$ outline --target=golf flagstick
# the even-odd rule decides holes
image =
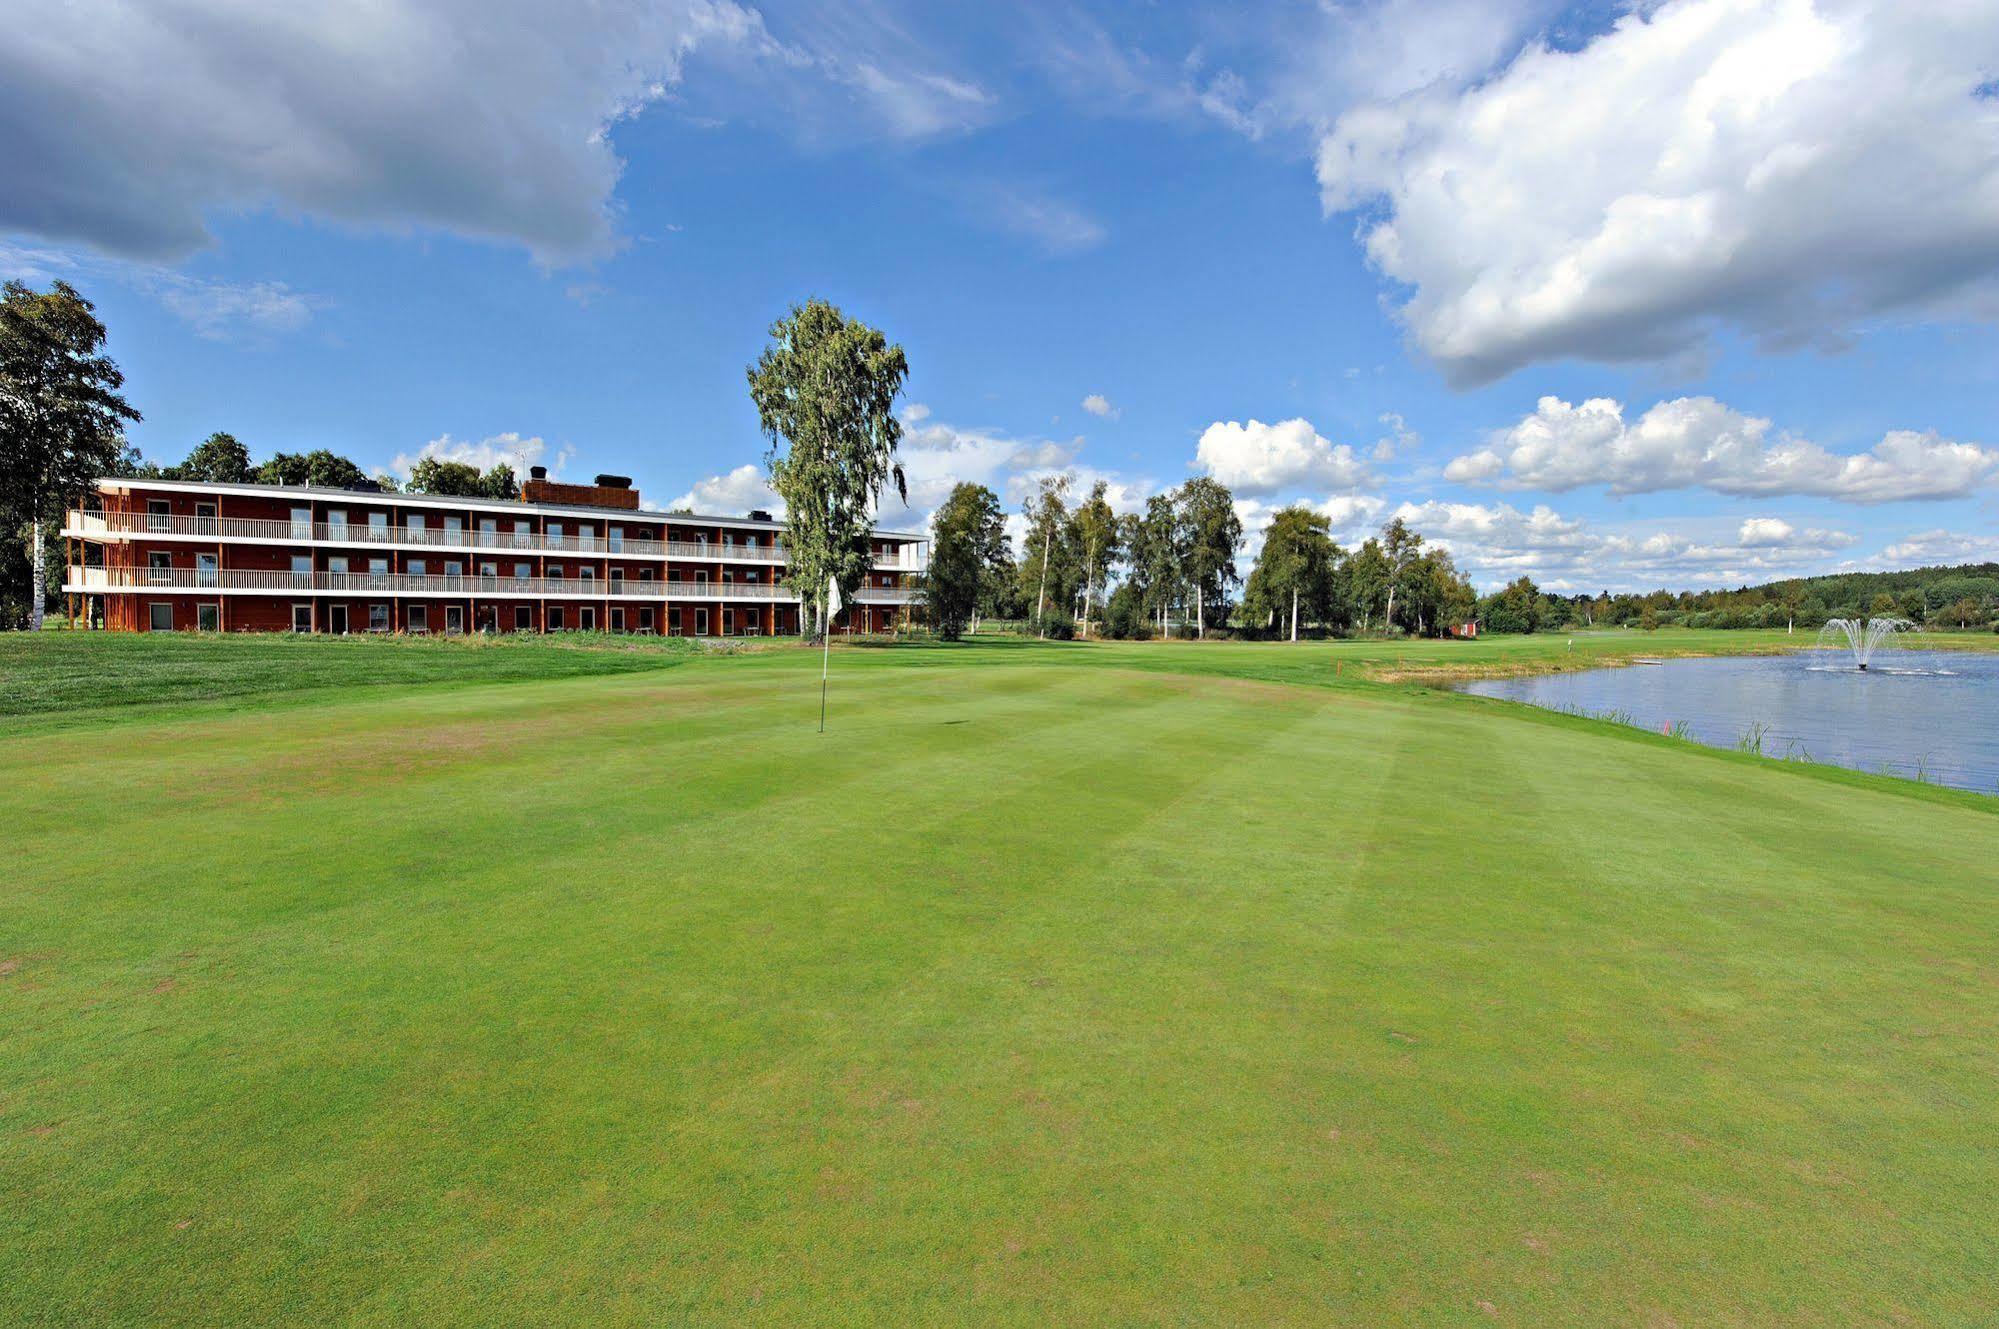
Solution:
[[[829,575],[828,595],[826,601],[826,615],[823,627],[822,684],[821,710],[819,732],[823,734],[825,729],[827,686],[830,664],[830,640],[833,617],[839,613],[842,605],[836,577]]]

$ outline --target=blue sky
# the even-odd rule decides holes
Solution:
[[[1235,487],[1251,534],[1284,502],[1314,503],[1352,540],[1398,511],[1452,547],[1482,585],[1526,572],[1563,589],[1729,584],[1793,572],[1999,557],[1999,431],[1992,422],[1999,270],[1999,5],[1917,15],[1866,0],[1667,0],[1638,8],[1454,1],[1266,5],[1247,18],[1196,6],[748,5],[608,0],[587,17],[527,3],[392,0],[363,11],[290,15],[223,0],[147,10],[109,3],[67,6],[35,37],[0,35],[0,177],[0,267],[35,282],[63,275],[98,302],[144,421],[132,435],[148,456],[171,462],[213,429],[233,431],[259,455],[325,446],[391,472],[424,452],[634,474],[650,500],[729,510],[768,505],[743,370],[787,304],[816,294],[881,327],[908,350],[910,507],[884,516],[912,526],[958,478],[991,483],[1012,506],[1051,469],[1107,480],[1121,506],[1205,470]]]

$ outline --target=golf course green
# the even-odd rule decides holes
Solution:
[[[1840,1325],[1988,1324],[1999,1274],[1999,799],[1758,757],[1424,687],[1426,670],[1538,668],[1643,651],[1771,649],[1777,634],[1680,632],[1454,643],[913,645],[835,650],[827,733],[817,734],[819,655],[459,643],[162,641],[74,633],[6,643],[0,763],[0,1324]]]

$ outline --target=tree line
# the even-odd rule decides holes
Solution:
[[[1441,635],[1472,618],[1478,599],[1450,555],[1397,517],[1351,551],[1334,542],[1326,516],[1300,504],[1276,512],[1246,578],[1239,564],[1245,537],[1230,489],[1210,477],[1194,477],[1175,489],[1151,496],[1141,511],[1116,514],[1102,480],[1073,502],[1074,477],[1064,474],[1042,478],[1021,509],[1023,536],[1016,552],[999,496],[983,484],[957,484],[933,518],[931,562],[925,585],[929,619],[940,635],[955,639],[985,619],[1019,621],[1038,637],[1066,639],[1080,634],[1132,639],[1177,635],[1201,639],[1215,632],[1274,638],[1364,631]]]

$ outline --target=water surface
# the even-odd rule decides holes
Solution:
[[[1690,738],[1712,746],[1734,747],[1758,735],[1766,755],[1802,758],[1994,793],[1999,791],[1999,654],[1883,649],[1865,673],[1854,670],[1849,652],[1811,651],[1776,657],[1699,658],[1554,675],[1471,682],[1461,690],[1579,713],[1608,716],[1658,732],[1683,723]]]

